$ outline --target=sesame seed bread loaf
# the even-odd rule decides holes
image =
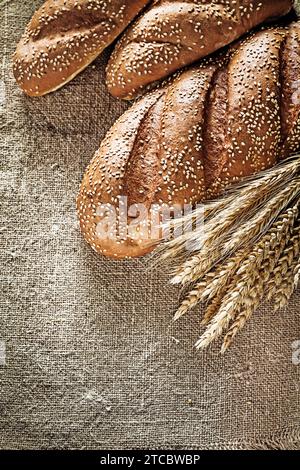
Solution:
[[[113,42],[116,38],[150,0],[137,0],[133,1],[127,0],[48,0],[36,12],[28,25],[15,53],[13,61],[13,69],[16,81],[26,94],[33,96],[40,96],[56,90],[68,82],[90,64],[107,46]]]
[[[110,92],[113,96],[125,99],[132,99],[141,93],[146,86],[167,76],[177,70],[206,56],[237,39],[257,25],[265,21],[285,14],[289,12],[293,4],[293,0],[197,0],[158,0],[151,3],[149,7],[122,36],[113,53],[107,68],[107,85]]]
[[[162,87],[144,96],[127,111],[112,128],[101,145],[84,176],[77,202],[80,225],[85,238],[95,251],[117,258],[140,256],[151,250],[148,238],[149,234],[144,228],[150,220],[147,216],[154,204],[171,206],[196,203],[219,195],[231,184],[274,165],[282,158],[300,149],[300,21],[285,27],[268,28],[251,35],[215,58],[204,59],[199,65],[180,73]],[[142,204],[146,211],[141,219],[144,224],[143,230],[131,231],[127,238],[118,234],[113,237],[98,236],[97,225],[103,216],[96,210],[103,203],[118,207],[121,195],[128,197],[128,208],[133,204]],[[134,221],[134,214],[129,214],[127,225]],[[158,238],[158,234],[151,235],[152,241]]]

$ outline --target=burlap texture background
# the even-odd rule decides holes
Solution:
[[[257,313],[237,338],[234,346],[225,357],[220,357],[218,344],[205,353],[197,353],[192,346],[200,334],[199,311],[170,327],[170,321],[181,292],[168,286],[168,275],[157,269],[149,272],[149,258],[126,262],[113,262],[97,256],[85,245],[78,230],[75,209],[75,196],[84,170],[106,131],[127,106],[109,97],[104,85],[104,69],[107,54],[61,91],[40,99],[26,98],[15,84],[12,76],[10,57],[25,25],[40,1],[0,0],[1,10],[0,50],[2,63],[0,89],[1,135],[1,234],[2,278],[0,342],[6,349],[6,364],[0,365],[1,388],[0,415],[0,445],[1,449],[72,448],[108,449],[157,448],[179,449],[230,448],[300,448],[300,366],[292,363],[293,343],[300,338],[299,316],[300,292],[296,293],[288,310],[275,315],[266,306]]]

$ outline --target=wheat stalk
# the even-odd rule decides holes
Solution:
[[[298,275],[300,266],[299,261],[299,247],[300,237],[298,225],[294,226],[299,214],[299,206],[300,200],[298,200],[296,205],[288,213],[281,217],[287,221],[282,226],[282,230],[279,230],[280,236],[278,240],[277,250],[268,254],[267,262],[268,266],[262,266],[261,271],[261,275],[256,278],[254,290],[253,300],[244,311],[240,313],[226,335],[224,339],[221,351],[223,353],[228,349],[237,333],[243,328],[246,322],[258,307],[266,292],[266,287],[273,275],[273,270],[278,262],[277,272],[282,272],[283,265],[288,264],[289,267],[286,273],[285,279],[281,278],[281,282],[277,282],[277,287],[274,300],[274,304],[275,309],[285,307],[298,283]],[[258,281],[261,276],[261,283]],[[293,234],[292,238],[290,239],[291,234]],[[283,222],[280,219],[279,223]]]
[[[247,293],[241,301],[242,307],[241,311],[239,312],[224,338],[221,350],[221,353],[224,354],[232,342],[237,333],[241,330],[260,304],[264,296],[266,283],[268,282],[275,265],[284,249],[285,243],[284,238],[279,245],[277,250],[270,252],[268,258],[264,258],[266,262],[259,262],[259,270],[254,271],[247,273],[247,270],[244,271],[243,279],[248,279],[248,289]]]
[[[260,211],[248,222],[246,222],[228,242],[224,249],[225,252],[229,252],[239,247],[241,243],[247,243],[255,238],[259,235],[263,234],[273,220],[281,213],[300,191],[300,178],[295,178],[295,180],[290,182],[285,188],[272,198],[264,208]]]
[[[177,311],[175,315],[174,320],[178,319],[196,306],[200,301],[204,301],[205,299],[209,299],[215,296],[220,296],[232,275],[237,269],[245,254],[241,253],[232,258],[206,274],[203,279],[199,281],[186,297]]]
[[[275,311],[282,308],[286,307],[291,297],[299,282],[300,262],[299,255],[293,262],[291,266],[286,275],[286,277],[283,283],[279,288],[274,298],[274,307]]]
[[[203,318],[200,325],[204,326],[208,325],[214,317],[216,313],[220,310],[224,297],[226,294],[226,289],[227,285],[225,285],[223,289],[213,298],[208,306],[205,311]]]
[[[271,278],[268,283],[267,290],[267,300],[274,300],[275,305],[275,309],[281,308],[287,304],[289,299],[298,283],[300,242],[300,225],[296,225],[293,231],[293,235],[287,244],[275,268]]]
[[[175,315],[174,320],[179,318],[193,308],[200,302],[209,302],[202,323],[208,325],[206,330],[196,344],[196,348],[205,348],[225,332],[221,353],[224,353],[265,297],[272,298],[276,309],[286,305],[299,281],[300,269],[300,219],[299,215],[300,199],[300,155],[286,161],[280,165],[249,180],[229,192],[218,201],[213,201],[204,206],[204,230],[200,228],[193,229],[193,219],[195,212],[175,222],[175,227],[184,222],[190,228],[187,232],[164,245],[159,253],[163,258],[172,260],[177,267],[177,272],[170,282],[185,284],[195,282],[194,286],[184,300]],[[187,243],[192,247],[192,252],[186,249]]]
[[[225,352],[240,329],[242,329],[246,322],[258,307],[264,296],[265,291],[265,287],[269,280],[278,261],[291,267],[293,259],[297,256],[299,257],[299,240],[300,236],[298,227],[292,229],[298,210],[298,204],[297,204],[276,222],[270,232],[276,231],[276,227],[281,232],[281,236],[276,238],[276,242],[272,247],[273,251],[268,251],[267,258],[264,252],[264,246],[271,234],[266,234],[253,250],[249,256],[238,270],[232,283],[234,286],[229,292],[223,301],[218,312],[211,322],[206,331],[195,345],[198,349],[207,347],[211,342],[219,337],[224,330],[229,327],[230,321],[235,320],[225,337],[221,351]],[[289,243],[289,232],[292,230],[297,232],[298,228],[298,233],[292,237]],[[287,297],[286,289],[283,289],[281,293]]]
[[[287,183],[286,187],[279,192],[248,221],[241,225],[239,229],[235,232],[233,223],[231,223],[232,230],[226,231],[226,225],[223,235],[215,239],[211,238],[211,243],[206,243],[202,250],[198,254],[194,255],[181,266],[176,276],[171,279],[171,283],[176,284],[186,284],[202,278],[212,267],[234,251],[238,249],[243,245],[246,246],[255,240],[258,235],[264,233],[272,222],[289,203],[300,191],[300,178],[296,178],[292,181]],[[219,219],[217,221],[218,227],[220,224]],[[208,230],[204,225],[204,231]],[[226,221],[226,213],[224,216]],[[227,238],[228,241],[224,243]]]
[[[298,157],[295,156],[274,168],[261,173],[258,178],[245,179],[243,183],[228,191],[226,195],[214,201],[210,201],[183,217],[167,223],[163,226],[168,229],[168,233],[172,233],[172,227],[175,232],[179,228],[185,227],[184,233],[172,240],[162,244],[158,247],[154,256],[155,260],[173,262],[176,270],[180,275],[173,278],[173,283],[180,283],[182,275],[183,266],[185,259],[187,262],[186,270],[187,277],[186,282],[189,282],[189,274],[191,274],[193,266],[198,264],[199,258],[197,254],[201,253],[210,246],[210,241],[214,242],[219,239],[220,233],[225,233],[225,224],[238,226],[241,220],[249,219],[249,215],[253,215],[257,207],[262,204],[262,200],[267,200],[274,194],[279,192],[299,172],[300,166]],[[204,229],[202,225],[199,229],[193,230],[193,222],[200,219],[204,217]],[[191,254],[195,257],[192,264],[191,259]],[[204,235],[208,233],[209,241]],[[190,283],[193,281],[193,276],[191,275]],[[212,252],[212,248],[208,248],[209,251]]]
[[[264,283],[260,281],[260,271],[245,269],[243,275],[239,277],[238,272],[236,282],[232,282],[232,286],[222,303],[218,312],[212,320],[205,332],[196,344],[197,349],[205,348],[222,334],[224,330],[229,327],[230,321],[235,321],[229,331],[234,327],[235,331],[233,337],[244,325],[259,305],[264,293]],[[264,272],[270,274],[272,267],[272,262],[268,260],[263,267]],[[222,351],[224,353],[230,343],[228,338],[225,335],[225,340],[223,344]]]
[[[236,288],[230,291],[224,298],[217,312],[210,322],[205,332],[196,343],[195,345],[197,349],[203,349],[207,347],[210,343],[218,338],[229,325],[231,320],[233,320],[238,311],[240,307],[241,301],[241,297],[246,286],[241,282],[239,282]]]
[[[271,228],[254,247],[247,258],[249,251],[244,251],[240,250],[235,256],[230,258],[206,275],[203,280],[199,281],[187,296],[175,314],[174,320],[178,319],[192,309],[201,301],[210,300],[215,296],[219,297],[224,291],[228,287],[228,283],[238,270],[238,275],[244,273],[247,277],[247,273],[259,268],[263,260],[269,256],[271,251],[283,242],[285,243],[291,231],[298,213],[298,203],[291,208],[288,208],[273,224]],[[208,312],[205,317],[205,323],[211,316],[211,308],[209,307]]]

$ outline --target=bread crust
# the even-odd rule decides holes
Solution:
[[[292,6],[292,0],[250,0],[224,1],[220,0],[202,1],[189,0],[185,1],[171,0],[158,0],[149,7],[122,36],[112,55],[107,68],[107,85],[110,92],[113,96],[124,99],[131,99],[137,96],[150,84],[162,79],[177,70],[206,56],[237,39],[254,27],[265,21],[288,13]]]
[[[292,152],[300,149],[300,97],[299,93],[300,73],[300,21],[287,27],[268,28],[249,36],[215,58],[208,58],[192,68],[180,73],[162,87],[144,96],[127,111],[112,128],[101,145],[85,174],[77,201],[78,212],[81,229],[87,241],[96,251],[115,258],[140,256],[152,250],[155,237],[149,242],[148,235],[124,239],[97,239],[96,229],[99,218],[96,212],[98,205],[105,202],[117,207],[120,196],[128,197],[128,204],[143,204],[147,210],[154,204],[171,207],[175,205],[194,204],[220,195],[227,187],[243,178],[270,167]],[[132,218],[128,217],[127,222],[132,222]]]
[[[34,14],[25,31],[18,45],[13,58],[13,69],[16,81],[25,93],[31,96],[41,96],[54,91],[60,88],[71,80],[91,63],[106,47],[108,47],[150,0],[113,0],[108,2],[103,0],[47,0]]]

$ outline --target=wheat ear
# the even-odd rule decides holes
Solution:
[[[236,255],[206,274],[202,280],[200,280],[186,297],[177,311],[175,315],[174,320],[178,319],[196,306],[200,301],[209,300],[216,296],[220,296],[232,276],[238,268],[245,255],[245,254],[241,252]]]
[[[258,307],[265,296],[273,300],[276,309],[286,305],[299,281],[300,273],[300,154],[275,167],[246,181],[219,199],[204,205],[204,227],[196,228],[192,223],[195,212],[175,222],[175,226],[185,221],[189,229],[181,236],[162,246],[161,256],[169,258],[177,268],[171,282],[183,284],[196,283],[176,313],[175,320],[184,314],[201,302],[209,302],[202,323],[208,323],[207,329],[196,344],[196,348],[204,348],[225,332],[221,353],[225,352],[235,337]]]
[[[174,284],[181,284],[185,285],[203,277],[214,265],[227,255],[235,250],[239,249],[242,244],[248,244],[260,234],[265,232],[272,222],[278,215],[300,191],[300,178],[296,178],[289,182],[283,190],[273,196],[271,200],[267,203],[247,222],[242,225],[235,234],[231,233],[227,233],[228,242],[222,247],[222,241],[225,237],[225,235],[213,242],[212,246],[205,247],[200,253],[193,256],[184,263],[175,277],[170,281]]]
[[[226,221],[228,230],[231,223],[244,217],[248,218],[250,213],[266,198],[270,197],[274,192],[278,193],[300,170],[299,158],[295,156],[274,168],[260,173],[258,177],[245,178],[243,182],[228,190],[226,194],[216,200],[207,202],[199,209],[197,209],[185,216],[168,223],[166,227],[172,225],[175,229],[184,227],[187,229],[184,234],[160,246],[157,250],[158,255],[162,259],[173,258],[178,259],[179,253],[187,255],[194,251],[199,251],[204,246],[203,232],[202,227],[198,230],[192,230],[193,221],[204,216],[204,220],[207,228],[206,232],[211,239],[214,229],[213,239],[217,236],[218,232],[224,232],[225,228],[224,221]],[[189,249],[187,253],[185,249],[187,240],[190,248],[192,246],[191,241],[197,243],[193,250]]]
[[[290,235],[298,229],[293,226],[297,219],[299,206],[299,200],[296,205],[281,216],[279,221],[277,222],[278,230],[272,231],[271,238],[278,240],[277,250],[268,253],[266,258],[267,262],[267,266],[262,266],[261,271],[261,283],[259,280],[260,275],[256,276],[256,281],[253,292],[253,298],[237,316],[237,317],[225,336],[220,353],[224,354],[231,344],[236,335],[244,326],[248,320],[258,307],[264,295],[266,287],[273,273],[274,268],[277,263],[281,264],[286,262],[286,259],[290,260],[288,253],[292,245],[295,255],[299,254],[299,246],[295,247],[295,235],[290,242]],[[287,281],[282,284],[277,282],[281,288],[276,292],[275,301],[281,307],[286,305],[290,297],[298,282],[299,265],[299,255],[293,262],[288,271],[291,274],[287,276]],[[275,248],[273,245],[271,248]]]
[[[203,280],[199,281],[187,296],[175,314],[174,320],[176,320],[192,309],[200,302],[211,299],[215,296],[219,297],[227,287],[229,282],[240,267],[239,274],[244,271],[253,271],[254,268],[258,269],[260,263],[267,258],[270,252],[276,248],[283,240],[287,240],[288,235],[291,231],[298,213],[298,205],[296,204],[293,208],[288,208],[286,212],[280,215],[277,221],[273,223],[271,228],[260,241],[253,248],[250,258],[251,262],[247,258],[248,251],[240,251],[234,256],[228,259],[206,275]],[[203,323],[206,324],[207,320],[211,318],[211,312],[213,308],[209,307]],[[247,260],[242,264],[245,259]]]
[[[294,286],[298,284],[298,276],[299,270],[298,266],[299,262],[300,242],[300,225],[298,220],[298,224],[294,228],[292,236],[278,261],[271,278],[268,283],[267,290],[267,300],[274,300],[275,305],[275,309],[281,308],[286,305],[294,290]]]
[[[300,262],[299,255],[293,262],[286,274],[286,277],[283,283],[279,288],[274,298],[274,307],[275,311],[282,308],[286,307],[293,293],[297,287],[299,282],[299,278]]]
[[[264,296],[265,286],[269,279],[277,262],[284,251],[287,241],[289,232],[291,231],[298,213],[298,206],[295,206],[282,215],[277,222],[274,223],[269,233],[265,234],[261,241],[256,244],[250,254],[237,271],[232,282],[233,287],[225,297],[218,312],[211,322],[206,331],[195,345],[198,349],[207,347],[210,343],[221,335],[224,329],[228,328],[230,321],[234,320],[233,324],[225,338],[222,349],[223,354],[224,353],[237,333],[243,326],[257,308]]]

